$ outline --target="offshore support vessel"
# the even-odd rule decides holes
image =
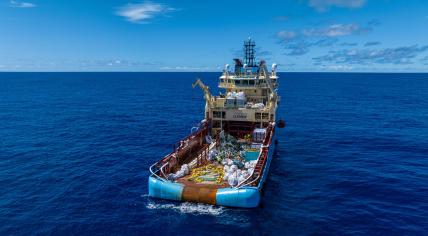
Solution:
[[[189,135],[174,145],[174,150],[159,161],[150,166],[149,186],[149,197],[173,200],[194,202],[235,207],[253,208],[259,205],[261,198],[261,191],[268,174],[269,167],[273,157],[275,126],[282,127],[286,124],[280,120],[276,126],[276,112],[280,99],[277,93],[278,83],[278,77],[276,71],[276,64],[273,64],[271,72],[268,71],[265,61],[256,62],[255,53],[255,43],[249,38],[244,44],[244,64],[241,59],[234,59],[234,70],[230,71],[229,65],[225,65],[223,73],[219,79],[219,87],[226,93],[215,96],[211,95],[208,87],[199,79],[192,86],[199,86],[204,92],[205,104],[205,117],[197,127],[193,127]]]

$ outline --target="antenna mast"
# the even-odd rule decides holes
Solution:
[[[244,61],[248,68],[249,67],[257,67],[256,63],[255,62],[255,42],[249,38],[248,40],[244,42]]]

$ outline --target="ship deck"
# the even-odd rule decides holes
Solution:
[[[216,183],[205,181],[206,182],[197,183],[193,181],[189,180],[190,176],[186,176],[177,180],[176,182],[183,184],[184,186],[200,188],[208,188],[215,189],[229,187],[231,186],[225,181],[220,182],[222,183]]]
[[[180,178],[175,181],[182,184],[187,187],[204,188],[217,189],[219,188],[230,187],[230,186],[227,181],[222,180],[220,183],[219,183],[215,181],[203,181],[198,183],[191,179],[192,177],[191,173],[189,173],[189,174]],[[198,168],[202,168],[214,163],[208,162],[206,162],[198,167]],[[222,167],[222,165],[216,164],[214,165]]]

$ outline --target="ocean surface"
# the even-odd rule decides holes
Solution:
[[[148,167],[173,149],[171,145],[189,133],[191,127],[203,118],[204,103],[203,92],[190,86],[198,76],[216,93],[218,73],[0,73],[0,235],[187,235],[216,235],[220,234],[259,235],[428,235],[428,74],[281,73],[279,92],[282,98],[277,118],[286,119],[287,127],[277,132],[279,142],[265,189],[261,207],[254,209],[238,209],[152,199],[147,196]]]

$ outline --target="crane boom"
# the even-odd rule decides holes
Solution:
[[[274,90],[272,82],[268,73],[267,67],[265,62],[262,60],[260,63],[260,67],[259,65],[260,71],[258,76],[260,77],[260,76],[263,72],[265,79],[265,80],[272,94],[273,93],[277,93]]]
[[[204,84],[200,79],[197,79],[192,85],[193,89],[194,88],[198,85],[204,92],[204,97],[208,105],[211,105],[211,98],[212,96],[209,90],[209,87]]]

